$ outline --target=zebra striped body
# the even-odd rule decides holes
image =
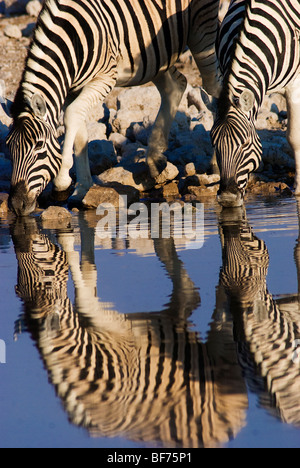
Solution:
[[[219,90],[215,43],[217,28],[219,0],[171,0],[167,2],[159,0],[46,0],[39,18],[27,59],[22,80],[12,107],[13,127],[7,141],[13,160],[13,171],[11,205],[17,214],[29,214],[36,198],[54,176],[54,185],[58,191],[67,190],[71,183],[69,171],[73,165],[73,147],[75,151],[77,182],[74,198],[80,200],[92,184],[87,151],[87,132],[85,120],[90,110],[105,99],[114,86],[133,86],[153,81],[161,94],[162,104],[150,138],[147,159],[151,175],[155,178],[167,164],[162,152],[166,151],[170,127],[186,87],[186,80],[173,66],[187,45],[193,54],[203,79],[204,87],[210,94],[217,95]],[[56,134],[60,115],[64,109],[65,137],[62,157],[59,156]],[[40,132],[40,127],[44,127],[44,131]]]
[[[265,2],[258,0],[233,0],[219,32],[217,51],[223,76],[223,88],[218,104],[217,120],[212,130],[212,140],[215,147],[221,178],[219,201],[224,206],[241,206],[250,173],[258,168],[262,159],[262,147],[255,129],[257,115],[266,94],[272,92],[281,92],[286,94],[289,114],[288,139],[295,152],[296,168],[296,194],[300,191],[299,179],[300,141],[298,126],[300,119],[299,79],[300,65],[300,2],[296,0],[289,1],[279,0],[272,0]]]

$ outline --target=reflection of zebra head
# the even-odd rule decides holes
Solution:
[[[25,216],[31,213],[35,208],[37,198],[52,179],[57,175],[61,165],[61,159],[60,146],[55,133],[49,123],[45,120],[46,116],[46,107],[44,101],[41,96],[35,95],[31,100],[22,105],[23,112],[18,115],[18,108],[19,104],[17,98],[12,109],[12,116],[17,115],[14,119],[13,127],[7,139],[7,143],[9,148],[12,160],[13,168],[11,183],[11,190],[9,202],[10,206],[17,215]]]
[[[216,155],[221,177],[218,199],[221,204],[226,207],[236,207],[242,205],[244,196],[250,173],[258,169],[262,158],[262,147],[256,131],[253,119],[247,115],[247,110],[252,98],[250,91],[246,91],[231,104],[228,97],[221,97],[219,104],[219,114],[211,133],[213,145],[215,146]]]
[[[51,242],[48,237],[40,232],[34,218],[26,218],[26,222],[16,222],[12,229],[12,236],[18,262],[18,282],[16,288],[16,292],[23,302],[25,315],[33,322],[39,320],[41,328],[45,328],[49,331],[58,327],[59,323],[60,312],[62,308],[66,307],[69,302],[67,295],[68,266],[65,253],[59,249],[59,247]]]
[[[269,263],[269,254],[265,243],[254,234],[246,218],[245,213],[243,208],[232,210],[225,210],[220,221],[220,235],[222,243],[223,262],[220,279],[221,283],[232,302],[239,306],[239,310],[244,310],[252,306],[258,300],[263,301],[266,293],[266,279]]]
[[[283,421],[300,427],[300,406],[299,402],[300,384],[300,369],[298,359],[294,360],[295,350],[295,345],[300,334],[299,315],[300,310],[298,294],[282,296],[275,299],[268,290],[266,280],[269,263],[269,254],[265,243],[254,235],[243,213],[243,208],[232,210],[225,210],[226,218],[221,219],[220,226],[220,233],[222,242],[223,264],[220,276],[220,288],[226,297],[225,301],[226,309],[230,311],[233,319],[236,340],[238,344],[239,356],[239,361],[248,385],[258,396],[260,404]],[[237,212],[243,215],[236,217]]]

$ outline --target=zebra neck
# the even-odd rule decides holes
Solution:
[[[265,1],[259,0],[245,0],[244,18],[236,30],[236,35],[233,43],[235,44],[231,52],[231,59],[225,70],[229,86],[233,99],[237,99],[243,91],[249,90],[255,95],[255,103],[252,115],[256,116],[264,98],[267,93],[282,91],[299,73],[300,66],[299,57],[300,53],[299,26],[300,5],[299,1],[285,2],[278,0]],[[238,16],[239,21],[242,16]]]

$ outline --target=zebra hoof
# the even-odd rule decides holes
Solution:
[[[74,186],[72,184],[67,190],[59,191],[57,189],[53,188],[52,193],[52,197],[55,202],[60,202],[58,203],[65,202],[66,202],[72,194],[74,190]]]
[[[155,179],[163,172],[167,165],[167,159],[164,155],[160,154],[159,157],[153,158],[155,157],[148,157],[147,159],[147,163],[149,168],[150,176],[154,179]]]
[[[81,185],[77,184],[75,187],[75,189],[72,195],[69,199],[69,203],[75,206],[81,205],[83,200],[91,187],[92,187],[93,183],[86,185]]]

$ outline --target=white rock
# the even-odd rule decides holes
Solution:
[[[107,128],[105,124],[103,123],[95,122],[91,122],[87,124],[88,134],[88,139],[89,141],[98,140],[107,140],[107,136],[106,131],[107,133]]]
[[[42,6],[39,0],[31,0],[26,6],[26,13],[31,16],[35,17],[39,17],[38,16],[41,10]]]
[[[153,180],[149,176],[147,179],[146,175],[141,174],[137,177],[136,173],[121,166],[117,166],[104,172],[100,175],[97,178],[100,183],[106,184],[117,183],[133,187],[140,191],[144,191],[153,188],[154,184]]]
[[[19,39],[22,37],[22,33],[19,27],[15,25],[9,24],[11,25],[7,25],[4,30],[4,35],[10,38]]]
[[[185,167],[185,171],[184,169],[185,175],[186,176],[192,176],[196,174],[195,164],[192,162],[190,163],[188,163]]]
[[[111,141],[113,143],[115,150],[119,151],[127,144],[128,140],[125,136],[119,133],[112,133],[109,137],[109,141]]]
[[[154,120],[159,109],[161,103],[160,94],[155,86],[148,86],[146,87],[137,87],[124,89],[118,96],[117,100],[117,104],[118,110],[134,111],[142,117],[137,121],[143,121],[144,116],[151,116],[150,120]]]

